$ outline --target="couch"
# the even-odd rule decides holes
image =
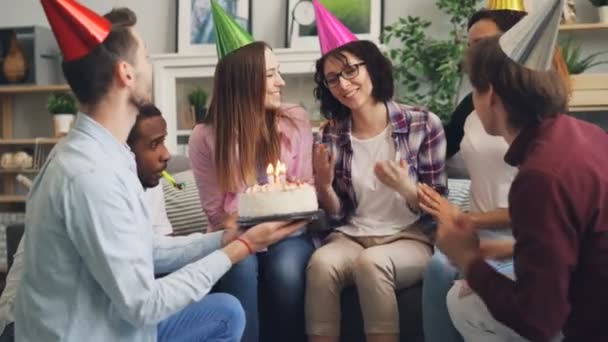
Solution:
[[[204,230],[207,223],[205,216],[199,214],[201,211],[196,190],[188,159],[182,156],[175,156],[169,164],[168,171],[174,175],[178,182],[186,182],[186,191],[177,191],[167,184],[163,184],[168,215],[177,235]],[[410,342],[424,342],[422,326],[422,305],[421,300],[422,282],[411,287],[397,291],[397,297],[400,315],[401,336],[400,340]],[[342,291],[342,319],[341,326],[342,336],[341,340],[345,342],[365,342],[362,317],[359,305],[356,289],[352,287]],[[8,266],[12,265],[13,257],[24,230],[23,224],[14,224],[7,227],[7,255]],[[468,181],[450,181],[450,199],[467,207]]]
[[[424,341],[422,329],[421,306],[421,301],[422,283],[416,285],[397,292],[397,299],[399,304],[401,333],[401,341],[415,342]],[[365,341],[363,330],[363,321],[356,290],[353,286],[343,291],[342,298],[342,310],[343,314],[341,327],[342,335],[342,341],[347,342],[352,342]],[[172,158],[167,170],[174,175],[178,181],[185,181],[187,189],[194,181],[187,172],[190,168],[189,162],[187,158],[182,156],[176,156]],[[167,205],[168,205],[167,211],[171,212],[174,200],[166,196]]]

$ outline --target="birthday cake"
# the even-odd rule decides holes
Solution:
[[[289,182],[285,180],[286,169],[284,164],[278,163],[276,169],[270,164],[267,170],[268,180],[268,184],[257,184],[248,188],[245,192],[240,195],[238,205],[238,213],[240,218],[253,218],[295,214],[313,212],[318,210],[318,205],[316,193],[314,187],[306,183],[298,182]]]

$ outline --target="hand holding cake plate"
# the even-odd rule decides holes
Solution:
[[[238,239],[242,241],[246,246],[251,254],[263,251],[275,243],[302,229],[307,223],[306,221],[297,221],[293,222],[279,221],[267,222],[256,225],[242,234]]]
[[[240,229],[248,229],[258,224],[269,222],[284,221],[313,221],[322,220],[325,218],[325,214],[323,210],[318,209],[318,210],[307,212],[294,213],[288,214],[257,217],[239,217],[237,223]]]

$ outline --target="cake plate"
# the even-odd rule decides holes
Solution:
[[[265,222],[282,221],[290,221],[307,220],[314,221],[324,219],[325,217],[324,211],[320,209],[313,211],[288,214],[266,216],[253,218],[249,217],[238,217],[236,222],[240,229],[247,229],[251,227]]]

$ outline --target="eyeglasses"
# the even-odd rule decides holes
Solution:
[[[323,82],[328,88],[332,88],[338,85],[340,82],[339,78],[341,77],[347,80],[351,80],[358,76],[359,72],[359,67],[366,64],[364,61],[359,63],[346,65],[340,73],[330,75],[323,80]]]

